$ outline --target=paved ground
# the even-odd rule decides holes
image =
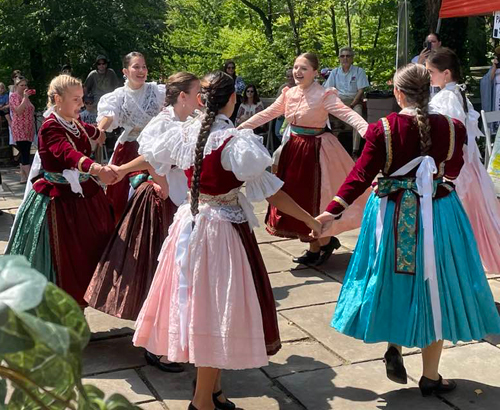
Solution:
[[[259,228],[256,233],[269,272],[275,295],[283,344],[283,349],[271,359],[269,366],[248,371],[226,372],[224,377],[225,391],[242,410],[325,410],[329,409],[344,410],[384,409],[403,410],[491,410],[500,408],[500,337],[456,346],[446,344],[440,373],[459,382],[455,393],[442,397],[422,398],[416,387],[422,369],[419,349],[405,350],[405,362],[411,379],[406,387],[395,384],[386,379],[382,360],[385,344],[367,345],[338,333],[328,326],[336,305],[344,274],[357,239],[357,230],[341,235],[342,248],[326,265],[319,268],[297,266],[291,262],[291,257],[302,253],[304,246],[296,241],[275,239]],[[132,347],[133,322],[116,319],[87,308],[86,314],[93,333],[92,340],[85,352],[84,371],[86,382],[94,383],[107,392],[120,392],[146,410],[185,410],[191,397],[190,385],[195,371],[190,365],[183,374],[163,373],[145,363],[142,350]],[[12,183],[19,178],[13,170],[3,171],[5,193],[0,195],[0,209],[7,211],[0,219],[0,251],[3,252],[13,218],[25,186]],[[488,275],[489,281],[496,301],[500,303],[500,275]],[[265,213],[265,203],[256,206],[259,219],[263,220]]]

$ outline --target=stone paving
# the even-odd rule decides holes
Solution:
[[[382,360],[385,344],[367,345],[338,333],[328,326],[336,305],[345,271],[357,239],[358,231],[352,231],[339,236],[343,246],[324,266],[312,268],[298,266],[291,262],[291,257],[302,253],[305,246],[297,241],[278,239],[267,234],[261,226],[256,233],[269,272],[275,295],[283,347],[266,367],[245,371],[228,371],[224,373],[224,390],[240,409],[251,410],[357,410],[372,409],[415,410],[487,410],[500,409],[500,336],[476,342],[454,345],[447,343],[442,359],[441,374],[458,381],[458,389],[447,396],[424,398],[420,395],[417,385],[421,370],[421,357],[419,349],[404,349],[405,362],[409,375],[409,384],[404,386],[393,383],[386,378]],[[191,382],[196,370],[191,366],[186,366],[186,372],[179,374],[164,373],[144,362],[143,350],[132,347],[133,322],[117,319],[88,308],[85,312],[92,331],[92,339],[84,354],[84,375],[86,383],[94,383],[108,393],[119,392],[145,410],[186,410],[191,397]],[[5,212],[0,218],[0,249],[3,254],[15,212],[22,197],[24,186],[14,183],[20,177],[14,169],[2,170],[5,192],[0,195],[0,209]],[[500,274],[487,276],[496,301],[500,303]],[[265,217],[266,203],[256,205],[256,211],[261,223]]]

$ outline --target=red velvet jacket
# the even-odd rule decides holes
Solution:
[[[80,137],[78,138],[66,130],[56,119],[53,113],[44,122],[39,130],[38,147],[42,165],[42,169],[47,172],[52,172],[61,173],[66,169],[77,169],[84,173],[89,171],[91,165],[94,161],[88,157],[91,153],[91,147],[89,139],[97,139],[99,136],[99,130],[94,126],[90,125],[78,120],[76,122],[80,130]],[[72,192],[69,184],[52,183],[42,177],[34,183],[33,187],[36,192],[52,197],[63,196],[72,196],[77,195]],[[98,184],[91,179],[81,183],[84,196],[92,196],[101,189]]]
[[[230,137],[216,150],[212,152],[203,159],[200,181],[200,193],[215,196],[225,194],[234,189],[244,184],[236,178],[233,172],[225,170],[222,166],[221,161],[222,152],[227,144],[233,137]],[[192,175],[194,171],[194,166],[185,171],[185,173],[188,179],[188,187],[191,188],[191,183]]]
[[[340,214],[362,194],[370,185],[380,171],[386,178],[412,160],[420,155],[420,137],[418,127],[413,116],[402,114],[393,113],[386,117],[390,130],[390,135],[386,138],[382,121],[370,124],[365,136],[366,143],[361,156],[332,201],[325,210],[335,215]],[[429,155],[434,158],[438,171],[434,178],[446,177],[451,180],[457,178],[463,165],[463,145],[466,140],[466,130],[462,123],[456,120],[452,120],[442,115],[429,115],[432,145]],[[417,167],[406,176],[416,176]],[[453,122],[454,127],[450,127],[449,120]]]

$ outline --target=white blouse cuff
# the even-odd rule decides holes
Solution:
[[[257,178],[250,180],[246,182],[246,195],[249,201],[254,202],[260,202],[273,195],[277,193],[283,186],[284,182],[274,175],[266,171]]]

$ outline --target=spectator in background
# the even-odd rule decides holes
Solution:
[[[295,81],[293,75],[293,70],[292,68],[288,68],[285,73],[286,81],[285,83],[281,85],[278,91],[277,96],[278,97],[280,96],[282,92],[285,87],[289,87],[290,88],[295,86]]]
[[[494,49],[495,57],[492,61],[492,65],[487,73],[483,77],[480,82],[481,104],[484,111],[500,111],[500,46],[498,46]],[[498,123],[494,123],[492,127],[492,131],[495,132],[498,127]]]
[[[4,84],[0,82],[0,117],[4,117],[5,118],[7,122],[9,127],[10,127],[11,119],[9,113],[9,94]]]
[[[245,89],[243,96],[243,101],[239,108],[237,113],[235,125],[237,126],[249,119],[254,115],[264,109],[264,105],[260,99],[256,87],[250,83]],[[266,131],[264,127],[260,127],[254,131],[258,134]]]
[[[94,102],[94,97],[91,95],[85,95],[83,99],[85,107],[85,108],[80,114],[80,119],[84,122],[91,125],[97,125],[97,106]]]
[[[411,62],[414,63],[425,65],[427,59],[431,51],[432,50],[437,49],[441,47],[441,42],[439,34],[435,33],[430,33],[426,38],[423,45],[423,49],[420,54],[412,58]]]
[[[109,61],[105,55],[99,55],[96,59],[95,65],[96,69],[90,72],[84,84],[84,95],[93,95],[95,104],[97,104],[102,96],[113,91],[121,85],[121,84],[114,70],[108,67]]]
[[[34,136],[35,127],[34,126],[34,107],[28,97],[34,94],[34,90],[29,90],[27,81],[23,76],[16,77],[14,90],[9,97],[9,102],[12,118],[11,128],[13,139],[20,154],[20,158],[21,184],[27,181],[30,169],[30,151]]]
[[[243,79],[239,76],[237,76],[236,71],[236,66],[234,60],[226,60],[223,67],[223,71],[227,74],[233,78],[235,86],[235,91],[237,95],[237,100],[234,111],[230,118],[233,123],[235,123],[237,114],[239,109],[239,107],[242,101],[242,95],[245,89],[245,83]]]
[[[61,69],[60,75],[61,74],[72,75],[72,66],[69,64],[64,64]]]
[[[327,80],[323,85],[326,88],[334,87],[338,90],[339,96],[342,102],[361,116],[363,110],[362,105],[364,93],[364,89],[370,85],[365,72],[362,68],[353,65],[353,61],[355,54],[354,50],[350,47],[342,47],[339,53],[340,66],[332,70]],[[356,157],[359,155],[360,140],[360,134],[355,130],[353,130],[353,156]]]

